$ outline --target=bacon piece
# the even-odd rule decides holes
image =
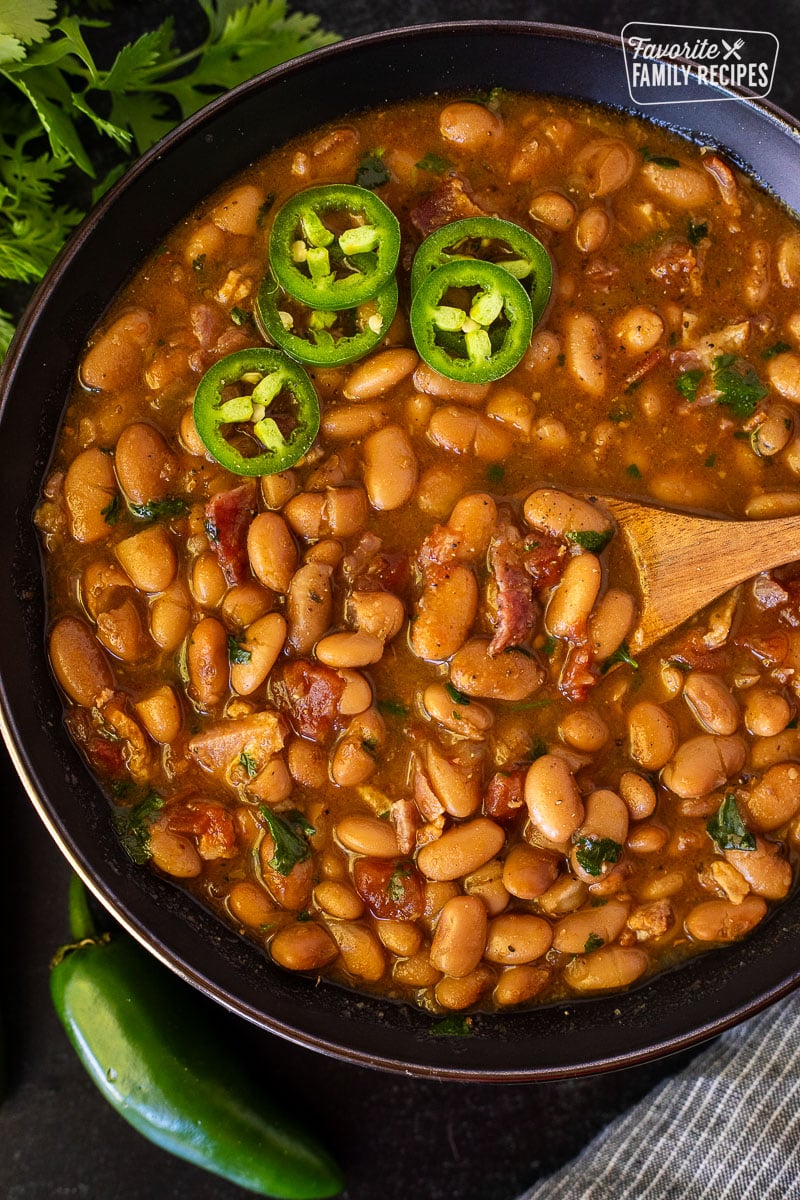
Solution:
[[[570,647],[564,662],[559,683],[559,688],[569,699],[580,702],[586,700],[589,693],[599,680],[596,672],[592,670],[592,651],[588,643],[584,642]]]
[[[630,374],[626,377],[625,382],[627,387],[638,381],[658,365],[664,359],[666,351],[662,348],[657,348],[647,353],[640,361]]]
[[[584,267],[584,276],[588,285],[597,291],[608,293],[617,280],[621,269],[602,258],[593,256]]]
[[[228,584],[232,586],[243,582],[250,574],[249,561],[247,551],[247,532],[256,510],[255,481],[249,480],[240,486],[212,496],[205,508],[206,527],[209,534],[211,545]]]
[[[410,218],[413,225],[424,237],[437,229],[458,219],[488,215],[476,204],[468,193],[463,180],[456,175],[452,175],[441,181],[411,212]]]
[[[566,547],[548,534],[537,530],[525,543],[525,569],[531,575],[535,590],[546,589],[555,585],[560,579],[566,565],[567,558]]]
[[[701,270],[696,251],[687,240],[675,239],[664,243],[654,258],[650,268],[651,275],[663,282],[666,288],[674,290],[677,294],[681,295],[690,290],[694,295],[699,295],[702,289]]]
[[[535,626],[539,610],[533,595],[534,581],[526,569],[523,538],[518,529],[512,523],[505,523],[491,539],[488,556],[490,569],[496,584],[496,631],[487,651],[490,657],[496,657],[508,647],[521,645],[529,638]]]
[[[413,800],[409,799],[402,799],[391,803],[391,820],[394,827],[400,852],[405,855],[411,854],[416,844],[416,833],[421,823],[419,811]]]
[[[272,756],[283,748],[285,724],[277,712],[266,710],[242,718],[220,721],[190,739],[188,746],[189,753],[202,767],[213,773],[224,773],[245,755],[252,760],[256,770],[260,770]]]
[[[317,741],[324,741],[330,738],[340,720],[339,703],[346,684],[337,672],[326,666],[303,659],[296,659],[286,663],[274,685],[274,695],[278,707],[287,713],[296,733]]]
[[[70,710],[66,718],[66,722],[70,735],[79,746],[91,765],[102,776],[112,779],[118,779],[126,775],[126,766],[124,754],[124,743],[120,740],[111,740],[99,733],[93,724],[90,713],[85,709],[76,707]]]
[[[735,215],[739,215],[740,209],[737,184],[732,170],[729,165],[713,153],[702,156],[702,165],[713,178],[719,189],[723,202],[732,209]]]
[[[497,772],[490,780],[483,798],[483,811],[485,815],[502,824],[508,824],[516,819],[525,804],[524,787],[527,771],[521,767],[508,771]]]
[[[167,827],[173,832],[191,835],[195,840],[198,852],[203,859],[207,861],[232,857],[236,850],[237,840],[234,822],[230,813],[221,805],[210,802],[198,800],[185,802],[169,806],[166,817]]]
[[[405,860],[389,860],[361,857],[356,860],[353,870],[353,880],[356,891],[365,902],[374,916],[379,919],[415,920],[421,917],[424,911],[424,890],[422,878],[412,862]]]
[[[423,818],[428,822],[434,821],[445,812],[444,806],[432,787],[424,772],[417,763],[413,779],[415,805]]]

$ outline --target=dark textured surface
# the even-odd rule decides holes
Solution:
[[[393,1200],[413,1194],[425,1200],[510,1200],[519,1189],[567,1160],[610,1120],[681,1063],[676,1059],[599,1078],[526,1086],[440,1084],[370,1072],[317,1056],[252,1029],[237,1019],[215,1009],[219,1031],[271,1089],[320,1131],[347,1171],[349,1200]],[[8,1200],[49,1200],[56,1197],[85,1197],[91,1200],[136,1200],[150,1196],[200,1200],[230,1200],[245,1193],[167,1156],[145,1142],[106,1107],[78,1065],[51,1012],[47,984],[48,954],[66,935],[63,913],[68,870],[20,790],[4,757],[0,772],[0,793],[6,815],[4,868],[0,884],[7,921],[1,1000],[6,1046],[6,1096],[0,1115],[0,1195]],[[771,29],[780,35],[784,49],[771,99],[793,111],[800,109],[800,96],[788,51],[800,33],[800,6],[771,3],[691,4],[579,3],[515,3],[510,0],[409,0],[401,9],[382,0],[352,0],[347,4],[316,0],[308,5],[344,36],[422,21],[489,18],[533,19],[618,32],[626,20],[642,19]],[[126,7],[113,35],[139,31],[173,11],[184,29],[196,18],[193,0],[149,0]]]

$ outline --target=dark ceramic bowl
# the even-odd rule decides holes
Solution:
[[[433,1037],[430,1015],[285,973],[167,881],[131,864],[111,828],[109,809],[64,730],[61,701],[49,672],[44,646],[46,615],[38,545],[31,517],[82,346],[114,296],[154,244],[207,193],[250,162],[289,138],[348,112],[439,91],[470,92],[495,86],[579,97],[630,108],[619,40],[581,31],[517,23],[469,23],[414,28],[370,36],[317,52],[245,84],[187,121],[142,159],[84,222],[33,299],[0,375],[2,558],[0,577],[2,717],[4,737],[31,799],[66,857],[119,922],[176,972],[230,1009],[276,1034],[355,1062],[445,1078],[543,1080],[631,1065],[699,1042],[766,1006],[798,984],[800,894],[782,906],[750,940],[703,956],[628,993],[530,1011],[477,1016],[470,1038]],[[658,113],[694,138],[719,144],[795,208],[800,210],[800,145],[797,124],[768,105],[729,97],[722,102],[669,106]]]

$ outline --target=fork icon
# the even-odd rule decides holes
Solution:
[[[744,39],[740,38],[738,39],[731,45],[723,38],[721,40],[726,52],[724,56],[725,62],[733,56],[741,62],[741,58],[739,51],[744,47],[745,43]]]

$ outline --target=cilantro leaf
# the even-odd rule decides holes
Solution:
[[[729,407],[734,416],[744,419],[752,416],[759,402],[767,396],[768,388],[761,383],[753,367],[745,361],[731,354],[726,354],[715,357],[712,363],[714,384],[718,394],[717,403]]]
[[[613,536],[613,529],[602,532],[593,530],[567,530],[564,535],[565,539],[570,543],[578,545],[583,549],[590,552],[598,553],[604,549]]]
[[[115,812],[113,823],[119,835],[122,846],[134,863],[141,866],[150,859],[150,827],[164,804],[163,798],[153,792],[130,809],[119,809]]]
[[[601,673],[604,674],[613,666],[619,663],[625,664],[637,671],[639,666],[638,661],[632,658],[627,641],[623,641],[614,653],[604,660],[601,669]]]
[[[695,246],[708,236],[708,227],[707,223],[695,223],[689,220],[688,225],[688,238],[691,244]]]
[[[46,22],[52,19],[55,14],[55,0],[3,0],[0,4],[0,34],[8,36],[26,44],[39,42],[48,37],[48,28]]]
[[[676,390],[691,404],[696,398],[698,389],[704,373],[701,369],[697,368],[688,370],[683,372],[677,377],[675,382]]]
[[[236,665],[245,665],[251,662],[252,653],[243,646],[233,635],[228,635],[228,655],[230,663]]]
[[[580,866],[591,876],[601,876],[605,863],[616,863],[620,858],[622,851],[622,845],[609,838],[599,838],[594,836],[580,837],[576,844],[576,859]]]
[[[409,707],[398,701],[390,699],[381,699],[376,703],[380,711],[390,716],[402,718],[408,716],[409,712]]]
[[[756,849],[756,842],[754,837],[746,828],[742,820],[734,793],[727,793],[724,798],[717,813],[707,823],[706,830],[720,851],[729,850],[751,851]]]
[[[257,764],[254,758],[250,755],[243,751],[239,757],[239,764],[247,774],[248,778],[254,778],[257,773]]]
[[[134,517],[148,521],[153,521],[163,518],[169,518],[183,516],[187,514],[189,510],[187,503],[181,498],[168,496],[161,500],[149,501],[143,504],[129,504],[129,510]]]
[[[387,895],[392,902],[401,903],[405,898],[406,889],[404,880],[410,876],[411,872],[410,864],[406,862],[398,862],[395,866],[387,882],[385,890]]]
[[[462,706],[468,706],[471,702],[470,697],[456,688],[449,680],[444,685],[446,691],[451,700],[455,703]]]
[[[472,1031],[470,1018],[452,1015],[437,1022],[431,1026],[430,1035],[434,1037],[469,1037]]]
[[[356,171],[355,182],[358,186],[372,190],[385,184],[390,178],[388,170],[382,160],[383,150],[377,148],[361,158]]]
[[[584,953],[589,954],[603,946],[605,944],[604,939],[592,931],[587,938],[584,947]]]
[[[283,815],[274,812],[263,804],[259,810],[267,824],[274,843],[274,852],[269,861],[269,866],[283,876],[289,875],[294,866],[308,859],[311,853],[307,838],[317,832],[298,810],[292,810]]]
[[[415,164],[417,168],[432,174],[441,174],[450,169],[452,164],[446,159],[434,153],[429,152],[424,155],[424,157]]]
[[[780,354],[790,351],[793,347],[788,343],[780,340],[762,351],[761,356],[763,359],[767,360]]]
[[[653,155],[647,146],[640,147],[639,152],[646,163],[652,163],[665,169],[674,169],[680,166],[679,160],[669,156]]]

